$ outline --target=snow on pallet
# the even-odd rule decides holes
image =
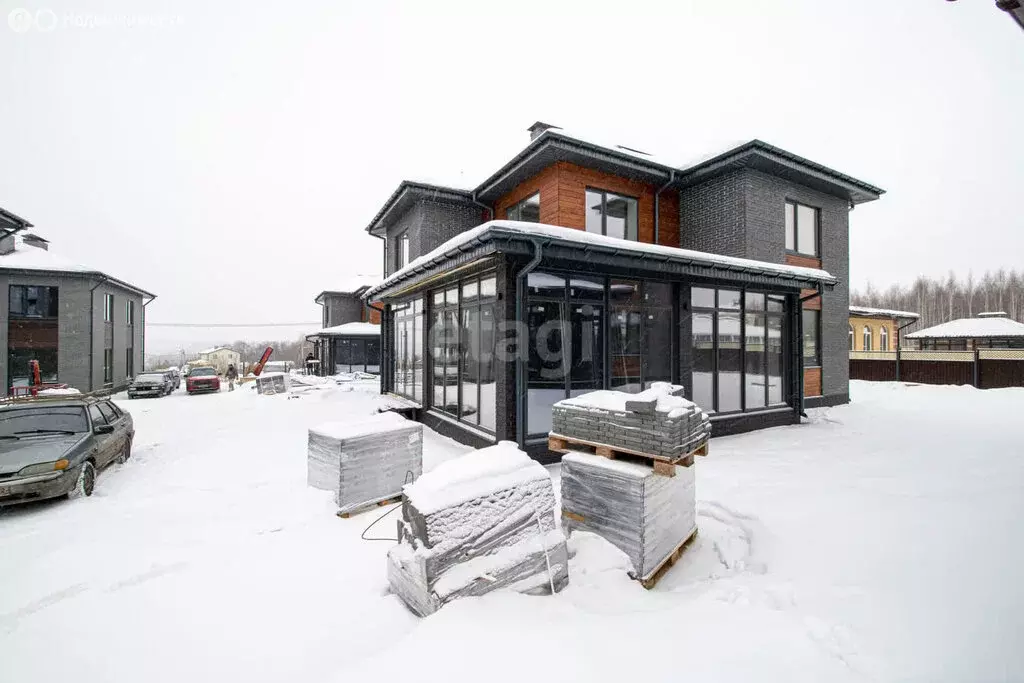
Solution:
[[[610,459],[639,460],[649,461],[655,473],[667,476],[675,476],[675,464],[690,468],[694,463],[694,456],[707,456],[709,448],[706,440],[694,450],[674,459],[669,457],[631,450],[600,443],[567,437],[559,434],[551,433],[548,440],[548,447],[551,451],[561,453],[580,452],[589,453]]]
[[[399,543],[388,552],[388,577],[392,589],[415,612],[424,617],[456,598],[483,594],[504,587],[527,593],[548,593],[560,590],[568,581],[568,555],[564,537],[556,522],[554,489],[548,471],[510,442],[502,442],[443,464],[403,489],[402,520],[398,523]]]
[[[383,502],[396,501],[404,485],[418,478],[422,472],[422,425],[408,420],[391,411],[359,420],[323,424],[308,430],[307,484],[313,487],[332,491],[343,516]]]

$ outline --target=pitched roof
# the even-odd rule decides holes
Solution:
[[[333,294],[358,295],[364,290],[377,284],[384,278],[379,274],[354,274],[336,281],[336,288],[325,290],[319,293],[315,298],[315,303],[322,303],[323,296]]]
[[[742,143],[722,153],[702,157],[696,162],[679,163],[625,146],[598,142],[591,138],[573,134],[558,127],[549,127],[538,134],[516,155],[472,190],[404,180],[392,194],[365,229],[377,235],[379,224],[391,215],[401,215],[417,197],[471,204],[478,200],[493,201],[524,180],[557,161],[566,160],[579,165],[591,166],[654,183],[671,183],[680,188],[690,186],[738,168],[750,168],[778,175],[830,194],[846,197],[854,204],[877,199],[885,190],[757,139]]]
[[[822,284],[830,287],[836,283],[836,278],[824,270],[765,262],[659,245],[629,241],[569,228],[538,223],[498,220],[488,222],[457,235],[430,252],[416,259],[390,276],[380,284],[362,293],[364,299],[374,296],[403,281],[408,280],[444,264],[457,254],[470,251],[478,245],[504,240],[537,241],[543,244],[545,249],[554,246],[568,247],[585,254],[593,262],[598,254],[641,256],[652,268],[660,264],[672,264],[678,266],[690,266],[691,270],[713,277],[738,273],[760,276],[774,280],[786,280],[798,285],[812,286]]]
[[[43,249],[25,244],[25,235],[14,235],[15,250],[8,254],[0,255],[0,270],[35,271],[57,273],[70,273],[103,278],[120,286],[148,297],[153,297],[154,295],[142,289],[123,281],[116,279],[86,265],[80,264],[63,257],[49,249]]]
[[[908,334],[905,338],[912,339],[935,338],[991,338],[1024,337],[1024,324],[1005,317],[975,317],[954,320]]]

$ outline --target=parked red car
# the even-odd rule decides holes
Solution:
[[[190,370],[186,377],[186,390],[189,395],[208,392],[220,392],[220,380],[214,367],[197,367]]]

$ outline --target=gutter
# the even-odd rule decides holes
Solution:
[[[920,321],[916,318],[901,326],[896,329],[896,355],[895,380],[898,382],[901,378],[901,369],[900,365],[901,361],[901,331],[906,328]]]
[[[379,312],[381,321],[380,349],[380,368],[381,372],[380,393],[385,394],[391,385],[390,371],[386,368],[391,364],[384,361],[390,355],[393,362],[394,361],[393,354],[387,354],[385,348],[391,335],[389,332],[387,319],[384,308],[376,306],[368,299],[366,299],[366,305],[370,308]]]
[[[493,207],[479,201],[478,198],[478,194],[475,190],[471,196],[472,202],[477,205],[487,210],[489,216],[488,220],[494,220],[495,216]]]
[[[517,337],[516,344],[516,373],[515,371],[517,413],[516,418],[516,430],[517,442],[521,448],[525,449],[527,430],[526,420],[527,406],[526,368],[527,360],[523,358],[522,350],[524,346],[528,345],[529,341]],[[516,330],[517,336],[521,333],[525,325],[525,285],[527,275],[539,265],[542,259],[543,247],[540,239],[534,238],[530,240],[534,248],[534,255],[530,262],[516,275]]]
[[[145,301],[143,305],[142,316],[142,337],[141,352],[142,366],[141,370],[145,372],[145,361],[146,331],[146,307],[156,299],[157,295],[152,295],[149,301]]]
[[[660,194],[671,185],[675,182],[675,169],[670,171],[669,180],[657,190],[654,196],[654,244],[660,244]]]
[[[798,299],[799,307],[796,313],[797,324],[797,333],[793,342],[802,346],[803,340],[803,319],[802,312],[804,303],[822,296],[821,284],[819,283],[816,288],[814,293]],[[805,369],[803,359],[802,349],[799,355],[799,413],[800,417],[807,418],[805,405],[804,376]],[[818,340],[819,345],[818,354],[821,355],[820,340],[820,336]],[[824,373],[822,368],[822,383],[823,385]],[[819,331],[820,329],[820,309],[819,311]],[[824,395],[824,388],[822,385],[822,395]]]

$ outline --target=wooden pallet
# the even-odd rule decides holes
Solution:
[[[697,529],[695,528],[691,535],[676,547],[669,555],[647,578],[639,579],[640,583],[646,589],[652,589],[660,579],[678,560],[682,555],[685,550],[695,539],[697,535]]]
[[[564,436],[556,434],[550,434],[548,441],[548,449],[554,452],[565,453],[572,451],[582,451],[611,459],[624,458],[637,458],[650,461],[655,473],[667,476],[675,476],[675,466],[679,465],[688,467],[694,465],[694,455],[706,456],[708,451],[707,441],[697,449],[675,459],[659,455],[645,453],[638,451]]]
[[[341,511],[337,512],[337,516],[344,519],[347,519],[354,515],[362,513],[378,507],[382,507],[396,503],[402,502],[402,496],[399,495],[394,497],[379,501],[375,503],[371,503],[349,510],[342,512]]]

